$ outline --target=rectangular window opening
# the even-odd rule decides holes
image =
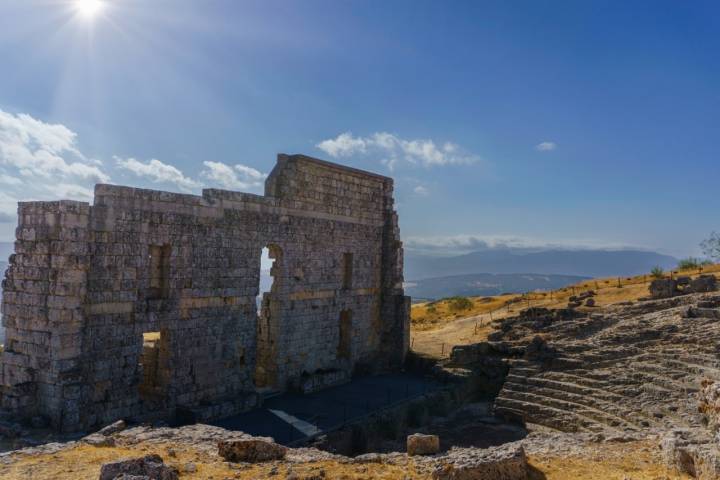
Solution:
[[[343,277],[342,288],[345,290],[350,290],[352,287],[353,265],[353,253],[343,253]]]
[[[150,284],[149,299],[160,299],[168,297],[169,289],[170,265],[170,256],[171,250],[170,245],[150,245],[149,250],[150,276]]]

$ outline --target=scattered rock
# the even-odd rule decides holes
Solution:
[[[433,480],[482,480],[486,479],[501,480],[528,480],[528,464],[525,452],[520,442],[513,442],[501,446],[486,449],[468,448],[453,448],[441,461],[440,465],[433,471],[432,476]]]
[[[651,298],[656,299],[670,298],[679,294],[678,285],[677,280],[673,279],[659,278],[661,279],[654,279],[649,286],[649,290]]]
[[[690,282],[689,288],[692,293],[698,293],[709,292],[717,290],[717,284],[716,279],[714,275],[701,275]]]
[[[115,462],[104,464],[101,468],[99,480],[113,480],[124,475],[126,479],[135,477],[146,478],[153,480],[177,480],[179,477],[178,472],[175,468],[165,465],[162,458],[158,455],[146,455],[148,456],[138,458],[122,460]]]
[[[439,437],[436,435],[428,435],[417,433],[407,436],[407,453],[409,456],[424,455],[431,455],[439,452],[440,446]]]
[[[595,305],[595,300],[592,298],[588,298],[585,303],[585,306],[590,307],[594,307]]]
[[[97,433],[104,436],[109,436],[118,432],[125,430],[127,426],[125,420],[119,420],[101,429]]]
[[[254,438],[252,439],[246,439],[226,440],[218,442],[218,454],[227,461],[236,462],[248,462],[252,463],[284,459],[288,448],[275,443],[270,439]]]
[[[95,433],[85,437],[81,439],[82,442],[93,446],[100,447],[112,447],[116,445],[115,439],[111,437],[103,435],[99,433]]]

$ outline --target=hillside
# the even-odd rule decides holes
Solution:
[[[671,268],[677,264],[676,258],[654,252],[637,250],[606,250],[536,249],[500,247],[488,248],[457,256],[437,256],[411,251],[405,253],[405,277],[407,281],[415,281],[424,279],[458,275],[475,274],[482,272],[497,274],[523,274],[529,272],[541,274],[571,275],[585,277],[632,276],[648,272],[656,265],[666,269]]]
[[[484,339],[492,329],[493,323],[498,320],[516,315],[522,310],[530,307],[565,308],[570,297],[589,290],[594,292],[595,307],[581,307],[580,310],[591,312],[603,307],[625,302],[633,302],[648,295],[648,288],[652,278],[649,274],[631,277],[590,279],[553,291],[478,297],[469,297],[467,302],[458,302],[455,298],[432,302],[419,303],[412,306],[411,315],[411,336],[414,350],[425,355],[440,356],[447,354],[453,345],[476,342]],[[703,267],[702,271],[670,272],[665,274],[697,276],[701,273],[711,273],[720,278],[720,264]]]
[[[413,298],[413,302],[417,299],[435,299],[453,296],[491,296],[506,293],[520,293],[539,290],[554,290],[586,279],[586,277],[564,275],[522,274],[501,274],[479,273],[474,274],[429,278],[405,284],[405,293]]]

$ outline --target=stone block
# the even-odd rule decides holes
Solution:
[[[416,433],[408,436],[406,441],[407,447],[407,453],[409,456],[424,455],[430,455],[438,453],[440,449],[440,441],[438,435],[428,435]]]

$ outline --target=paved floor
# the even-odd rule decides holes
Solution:
[[[277,442],[286,444],[339,426],[345,423],[371,413],[389,405],[413,398],[441,387],[437,381],[416,375],[399,373],[393,374],[358,378],[346,384],[307,395],[287,394],[265,400],[262,408],[212,423],[231,430],[242,431],[253,435],[273,437]]]

